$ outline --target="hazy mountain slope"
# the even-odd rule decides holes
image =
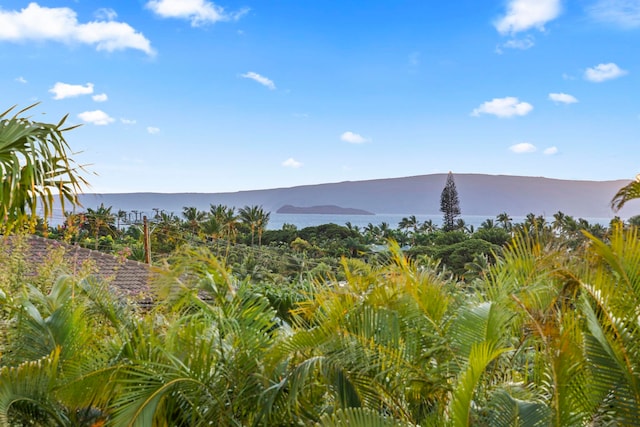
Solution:
[[[194,206],[202,210],[208,210],[210,204],[224,204],[230,206],[261,205],[267,210],[274,212],[282,206],[287,204],[301,207],[319,205],[336,205],[341,207],[362,209],[376,213],[425,214],[438,214],[441,192],[446,180],[446,174],[335,183],[229,193],[175,193],[84,194],[80,197],[84,206],[91,207],[104,203],[116,212],[120,209],[128,211],[136,210],[150,213],[156,208],[179,214],[184,206]],[[484,215],[491,217],[505,211],[513,216],[521,216],[530,213],[550,215],[558,211],[580,217],[610,217],[614,215],[609,205],[611,199],[618,189],[627,184],[629,180],[605,181],[576,181],[531,177],[473,174],[454,174],[460,200],[462,213],[469,215]],[[640,213],[640,203],[633,201],[621,212],[622,216],[631,216]]]

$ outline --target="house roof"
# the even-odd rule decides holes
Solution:
[[[131,298],[143,303],[151,301],[151,292],[149,284],[155,274],[150,265],[145,264],[98,251],[89,249],[59,241],[36,236],[30,235],[25,237],[27,243],[26,256],[28,260],[39,267],[49,260],[52,252],[61,248],[64,252],[62,257],[68,264],[71,273],[79,272],[88,268],[95,276],[108,282],[113,289],[122,296]]]

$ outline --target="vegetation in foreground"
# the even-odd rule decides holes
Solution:
[[[2,334],[0,367],[0,424],[9,425],[235,425],[465,425],[510,426],[635,425],[640,407],[640,335],[636,314],[640,301],[640,240],[637,227],[613,230],[607,243],[588,235],[590,244],[576,251],[552,242],[544,246],[535,235],[517,235],[494,264],[480,271],[475,280],[459,283],[426,258],[411,262],[395,243],[376,266],[354,259],[343,261],[345,282],[325,278],[282,287],[279,297],[293,307],[283,313],[270,290],[231,274],[211,252],[202,249],[179,252],[173,261],[173,269],[154,284],[158,304],[147,312],[117,299],[107,286],[89,277],[61,275],[51,282],[51,264],[45,272],[32,272],[18,250],[2,254]]]
[[[142,309],[134,302],[118,299],[105,283],[94,280],[88,268],[73,275],[60,254],[53,253],[42,267],[30,264],[20,237],[2,243],[0,261],[0,426],[198,426],[202,425],[335,426],[512,426],[602,426],[637,425],[640,411],[640,322],[640,238],[637,227],[616,222],[600,238],[589,232],[563,233],[534,219],[529,226],[515,227],[489,263],[480,258],[463,268],[472,275],[456,275],[441,267],[430,253],[403,253],[399,244],[389,241],[387,249],[371,257],[359,257],[357,250],[341,258],[341,281],[329,269],[265,284],[230,267],[232,240],[212,241],[214,246],[181,246],[167,257],[169,270],[152,284],[157,300],[152,309]],[[33,187],[13,187],[11,198],[0,199],[5,215],[4,227],[16,228],[26,213],[13,201],[34,196]],[[443,247],[460,244],[465,231],[455,230],[438,234]],[[636,196],[633,183],[613,201],[623,203]],[[304,252],[314,250],[311,241],[298,236],[296,245]],[[10,181],[21,168],[3,169],[3,178]],[[424,245],[419,235],[413,235],[412,250]]]

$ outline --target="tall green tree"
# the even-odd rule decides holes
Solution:
[[[261,238],[270,216],[270,213],[265,211],[261,206],[253,205],[255,206],[245,206],[238,211],[239,217],[241,222],[249,227],[251,235],[251,245],[254,246],[254,239],[256,232],[258,235],[260,245],[261,243]]]
[[[449,231],[456,229],[456,219],[461,213],[458,194],[452,172],[449,172],[445,186],[441,194],[440,210],[443,214],[443,231]]]
[[[28,217],[34,218],[39,206],[45,218],[51,216],[55,198],[59,199],[63,209],[65,201],[73,206],[79,205],[77,195],[87,183],[81,174],[83,168],[76,164],[69,156],[70,149],[63,133],[75,127],[65,127],[66,115],[56,124],[52,124],[37,122],[21,115],[35,106],[35,104],[17,112],[14,116],[9,116],[14,107],[0,114],[0,218],[3,225],[10,227],[17,222]]]
[[[206,219],[206,213],[197,209],[197,208],[192,206],[188,207],[184,206],[183,209],[182,215],[185,221],[183,226],[193,234],[196,235],[200,230],[201,223]]]
[[[509,215],[508,213],[504,212],[502,213],[501,213],[496,216],[496,220],[505,230],[510,231],[512,230],[513,226],[512,222],[513,220]]]

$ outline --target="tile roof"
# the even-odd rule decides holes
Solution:
[[[88,267],[95,276],[108,282],[112,288],[122,296],[128,297],[143,303],[150,303],[152,295],[149,284],[155,274],[151,266],[140,262],[120,258],[111,254],[89,249],[59,241],[36,236],[30,235],[25,237],[28,244],[27,259],[39,267],[49,259],[49,254],[59,248],[64,250],[63,258],[72,270],[68,273],[76,273]]]

